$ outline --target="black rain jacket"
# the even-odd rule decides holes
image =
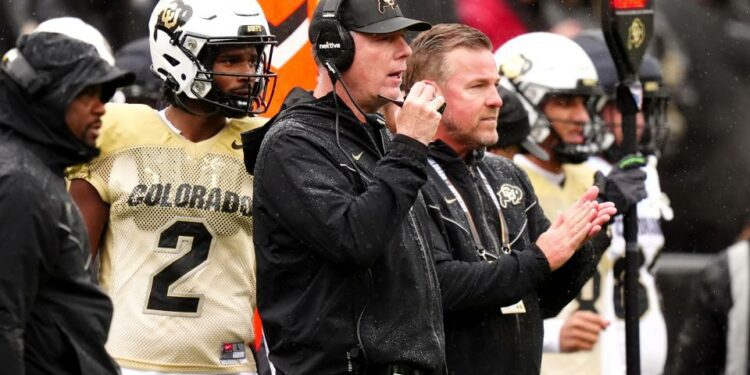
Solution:
[[[430,144],[430,158],[438,163],[469,209],[486,255],[484,260],[475,245],[466,216],[459,203],[435,168],[429,167],[429,181],[424,190],[428,208],[448,243],[448,250],[437,248],[434,256],[442,290],[445,324],[447,364],[450,374],[514,374],[538,374],[540,370],[543,333],[542,319],[555,316],[578,292],[595,271],[598,260],[606,244],[595,246],[585,245],[563,266],[552,273],[544,254],[535,244],[536,239],[551,226],[538,203],[535,193],[526,175],[511,160],[474,151],[465,163],[445,142],[437,141]],[[484,174],[501,207],[509,229],[509,240],[512,250],[509,254],[502,254],[499,215],[480,175],[480,171]],[[503,314],[500,309],[522,300],[527,312],[520,314]]]
[[[363,125],[338,98],[338,132],[341,146],[337,145],[336,110],[333,94],[317,100],[304,100],[282,112],[270,126],[259,152],[254,170],[254,236],[258,275],[258,305],[268,343],[271,361],[282,374],[336,374],[373,372],[393,363],[407,363],[435,374],[442,374],[445,367],[443,326],[439,286],[430,247],[441,241],[434,229],[419,192],[426,180],[426,147],[418,141],[399,135],[386,145],[375,120]]]
[[[0,71],[0,370],[4,374],[116,374],[120,370],[104,349],[112,314],[112,302],[94,283],[88,271],[90,252],[87,235],[79,212],[67,193],[63,175],[64,167],[88,161],[97,153],[96,149],[75,138],[64,122],[65,111],[82,88],[117,75],[105,61],[100,59],[92,46],[66,38],[59,34],[36,33],[19,39],[18,48],[37,72],[34,78],[33,94],[17,85],[4,71]]]
[[[745,322],[732,321],[733,308],[742,303],[734,299],[733,288],[740,298],[745,298],[745,305],[750,297],[750,288],[742,282],[747,282],[747,275],[750,264],[739,261],[733,264],[728,251],[748,251],[747,239],[732,246],[738,246],[742,248],[722,251],[698,276],[693,283],[693,290],[673,351],[672,375],[741,374],[743,369],[745,374],[750,374],[750,316],[733,315]],[[731,363],[728,353],[729,349],[745,353],[744,370],[741,363]],[[737,279],[730,270],[733,266],[736,270],[744,268],[745,277]],[[737,346],[731,349],[730,345],[742,344],[744,342],[745,347]],[[744,331],[732,332],[733,328],[739,331],[740,327],[745,327]],[[740,337],[739,342],[734,342],[733,337]],[[741,362],[742,356],[738,356],[736,361]]]

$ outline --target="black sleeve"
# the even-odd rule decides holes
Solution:
[[[523,251],[513,251],[509,254],[501,256],[497,261],[483,262],[469,262],[452,259],[449,252],[444,249],[436,249],[435,258],[443,300],[443,307],[446,312],[495,306],[502,307],[518,302],[531,293],[545,278],[549,273],[549,266],[544,255],[534,244],[532,247]]]
[[[557,316],[564,307],[577,296],[581,289],[589,279],[593,276],[597,269],[597,265],[600,258],[589,241],[582,246],[563,266],[554,271],[541,290],[539,296],[543,319],[551,318]]]
[[[373,264],[400,229],[401,224],[414,203],[419,190],[426,180],[427,147],[417,141],[401,135],[394,137],[384,157],[379,160],[374,170],[374,178],[364,188],[364,192],[357,192],[352,181],[355,173],[344,169],[333,153],[338,150],[329,150],[298,128],[271,134],[263,145],[256,168],[255,185],[257,203],[266,206],[288,232],[310,247],[326,260],[345,268],[368,268]],[[288,126],[281,122],[277,127]]]
[[[583,245],[563,266],[552,272],[543,285],[538,290],[542,317],[546,319],[555,316],[578,294],[580,290],[596,270],[598,261],[604,250],[608,245],[607,235],[600,232],[603,238],[598,235]],[[535,243],[540,235],[550,228],[550,223],[538,202],[528,177],[523,171],[519,170],[518,173],[526,188],[527,194],[534,201],[527,203],[531,206],[527,211],[531,243]]]
[[[711,263],[694,283],[694,288],[684,321],[677,338],[677,344],[674,350],[674,374],[720,374],[724,372],[726,357],[726,332],[728,324],[727,317],[732,305],[730,284],[726,253],[722,253],[715,262]]]
[[[3,374],[24,374],[24,328],[36,295],[43,250],[49,246],[46,242],[53,235],[46,219],[47,215],[40,207],[40,201],[45,199],[30,191],[29,184],[16,176],[0,176],[0,242],[0,366]]]

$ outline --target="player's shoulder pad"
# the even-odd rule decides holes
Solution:
[[[228,125],[231,130],[239,134],[248,131],[259,128],[263,126],[268,122],[269,118],[259,117],[245,117],[241,118],[236,118],[228,120]]]
[[[106,106],[106,112],[102,119],[102,128],[99,136],[97,140],[97,146],[101,151],[101,156],[121,149],[130,147],[138,143],[150,142],[151,137],[155,143],[160,136],[160,133],[169,130],[162,123],[157,111],[148,106],[139,104],[131,104],[109,103]]]
[[[563,168],[566,178],[566,185],[570,181],[575,181],[586,187],[591,186],[594,182],[594,174],[597,173],[595,169],[585,163],[578,164],[563,164]]]

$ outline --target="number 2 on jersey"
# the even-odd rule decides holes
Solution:
[[[176,221],[165,229],[160,235],[158,242],[158,247],[164,249],[172,249],[179,251],[178,246],[180,237],[188,237],[193,239],[190,249],[182,256],[168,264],[154,275],[151,282],[151,286],[146,308],[147,312],[159,314],[194,315],[199,312],[200,296],[192,297],[169,295],[169,290],[172,285],[207,260],[213,237],[204,224],[200,222],[182,221]]]

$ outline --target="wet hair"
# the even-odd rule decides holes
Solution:
[[[407,61],[407,70],[404,77],[403,85],[407,89],[420,80],[429,79],[440,81],[444,80],[450,72],[447,71],[444,58],[447,53],[458,48],[464,48],[476,50],[484,49],[492,51],[492,43],[484,33],[472,27],[461,24],[439,24],[420,34],[414,39],[411,45],[413,52]]]

